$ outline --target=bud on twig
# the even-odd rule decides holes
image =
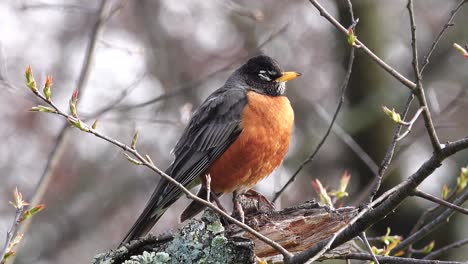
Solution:
[[[393,121],[399,124],[402,123],[401,117],[399,113],[395,112],[395,110],[393,109],[391,110],[385,106],[382,106],[382,109],[386,115],[390,117]]]
[[[70,118],[67,118],[68,121],[72,126],[77,128],[81,130],[81,131],[88,132],[90,131],[89,127],[79,119],[78,118],[74,119]]]
[[[98,122],[97,118],[93,123],[91,127],[94,131],[95,130],[97,126],[97,120]]]
[[[70,111],[73,117],[78,118],[76,106],[78,99],[78,90],[75,90],[73,93],[71,99],[70,97],[69,105]]]
[[[445,201],[448,197],[450,192],[450,188],[447,188],[449,187],[445,184],[444,183],[442,190],[442,197]]]
[[[461,168],[461,171],[459,177],[457,177],[457,193],[458,193],[465,189],[468,184],[468,167],[463,167],[465,168]]]
[[[136,165],[142,165],[142,162],[135,159],[131,157],[126,153],[123,154],[126,156],[127,160],[128,160],[132,163]]]
[[[468,58],[468,54],[467,50],[460,45],[456,43],[454,43],[453,46],[456,50],[460,52],[465,58]]]
[[[56,110],[50,107],[39,105],[38,106],[32,107],[30,110],[30,111],[35,112],[40,112],[53,113],[57,113]]]
[[[46,207],[42,204],[40,204],[30,209],[25,211],[21,217],[19,221],[21,222],[27,219],[43,210]]]
[[[346,192],[347,186],[351,177],[351,176],[346,170],[343,174],[341,179],[340,182],[338,190],[328,193],[332,196],[333,196],[338,200],[342,198],[347,197],[349,194]]]
[[[134,149],[136,148],[136,144],[138,139],[139,134],[139,130],[138,132],[137,130],[133,136],[131,144],[131,148]]]
[[[51,98],[51,87],[53,83],[53,80],[51,76],[50,75],[46,75],[46,78],[43,90],[44,95],[46,99],[50,102]]]
[[[435,241],[434,240],[432,241],[422,249],[422,253],[427,254],[431,252],[432,252],[433,249],[435,245]]]
[[[360,46],[355,44],[357,37],[354,32],[354,29],[359,21],[359,18],[355,20],[351,26],[349,26],[347,36],[347,40],[348,44],[355,47],[360,48]]]
[[[23,200],[23,198],[22,194],[18,191],[17,186],[13,192],[14,200],[13,202],[10,201],[9,203],[14,207],[17,209],[21,209],[25,206],[30,204]]]
[[[348,27],[347,41],[349,45],[354,46],[355,44],[356,38],[357,38],[355,34],[354,35],[354,31],[351,26],[349,29]]]
[[[33,76],[32,70],[30,66],[29,64],[25,72],[26,84],[30,89],[32,91],[36,94],[38,93],[35,80]]]
[[[318,179],[316,179],[312,181],[312,186],[316,193],[319,195],[320,201],[322,204],[330,206],[332,208],[333,208],[333,204],[331,200],[331,199],[327,193],[327,192],[321,183]]]

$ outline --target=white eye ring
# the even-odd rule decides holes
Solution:
[[[271,79],[267,76],[266,76],[261,73],[257,75],[262,79],[267,81],[271,81]],[[261,70],[260,72],[262,72]]]

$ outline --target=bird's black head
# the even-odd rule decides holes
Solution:
[[[284,94],[285,90],[285,82],[300,76],[300,73],[294,72],[283,72],[278,63],[273,59],[265,55],[261,55],[252,58],[243,65],[237,71],[248,86],[248,89],[264,94],[272,96],[279,96]]]

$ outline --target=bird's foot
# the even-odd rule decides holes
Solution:
[[[244,223],[245,219],[245,215],[240,200],[240,194],[236,191],[234,191],[233,196],[233,216],[238,220],[243,223]]]

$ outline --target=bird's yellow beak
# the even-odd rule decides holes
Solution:
[[[285,82],[296,78],[302,75],[302,74],[298,72],[294,72],[293,71],[289,72],[282,72],[282,75],[278,78],[273,81],[275,82]]]

